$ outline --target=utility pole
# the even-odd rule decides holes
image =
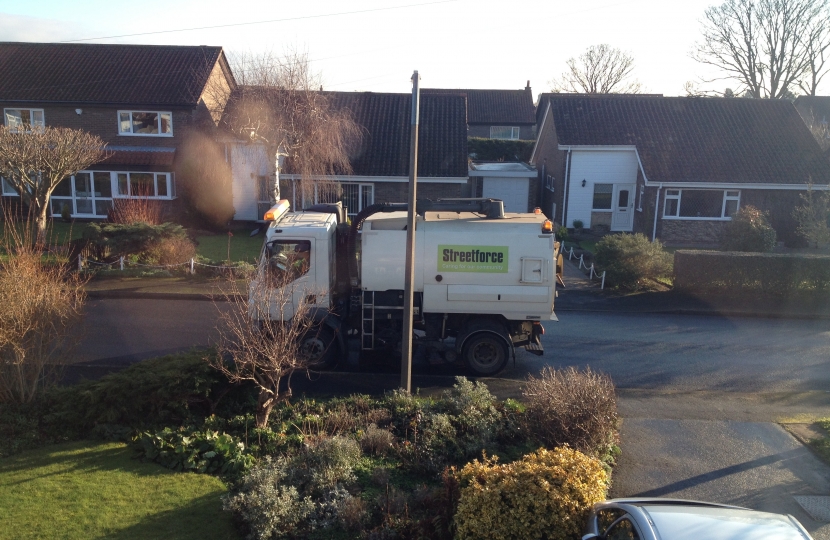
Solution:
[[[407,392],[411,392],[412,359],[413,346],[414,280],[415,245],[417,178],[418,136],[419,122],[419,75],[417,69],[412,75],[411,125],[410,144],[409,181],[406,246],[406,259],[404,293],[404,314],[402,334],[401,387]]]

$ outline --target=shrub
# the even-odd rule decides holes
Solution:
[[[134,198],[114,198],[113,205],[108,214],[108,221],[112,223],[123,224],[127,224],[144,223],[150,225],[158,225],[162,223],[162,209],[160,201],[148,198],[149,190],[144,190],[147,194],[141,193],[133,193]]]
[[[502,417],[501,413],[495,408],[496,398],[489,391],[486,385],[481,382],[471,382],[465,376],[456,377],[456,383],[451,391],[445,392],[445,399],[454,424],[461,437],[467,455],[477,455],[489,441],[493,440],[498,433]]]
[[[544,367],[538,378],[528,376],[523,394],[527,404],[525,415],[527,427],[539,441],[549,447],[568,445],[586,454],[602,459],[608,456],[615,444],[618,421],[614,386],[609,376],[595,372],[588,368],[583,372],[571,367],[561,370]]]
[[[494,459],[476,460],[466,465],[460,472],[461,492],[456,515],[457,537],[461,539],[513,540],[546,538],[552,540],[578,538],[592,505],[604,499],[608,484],[607,475],[600,461],[568,448],[560,448],[550,451],[543,449],[525,456],[519,461],[499,466]]]
[[[161,265],[176,265],[188,262],[197,256],[195,244],[188,237],[168,237],[159,240],[148,247],[147,254],[148,263]]]
[[[87,240],[98,258],[105,258],[137,255],[140,261],[147,261],[149,250],[163,240],[175,238],[187,239],[186,231],[179,225],[171,223],[166,223],[159,225],[152,225],[141,222],[140,223],[118,224],[105,224],[89,223],[83,232],[83,238]]]
[[[584,227],[584,223],[582,220],[576,219],[572,222],[574,230],[575,229],[581,229]]]
[[[137,452],[137,457],[156,462],[170,469],[178,471],[188,471],[211,474],[219,474],[235,478],[246,470],[254,463],[254,458],[246,452],[244,444],[231,435],[210,430],[201,431],[183,428],[175,429],[166,428],[157,432],[144,432],[137,435],[133,442]]]
[[[664,251],[661,243],[657,240],[651,242],[643,234],[623,234],[606,236],[595,245],[595,262],[600,269],[606,271],[607,282],[615,286],[625,289],[636,289],[642,286],[646,279],[652,279],[670,274],[672,261],[671,256]]]
[[[355,480],[354,469],[361,457],[360,445],[353,439],[340,436],[323,438],[308,446],[291,460],[287,474],[287,478],[291,484],[297,486],[302,494],[318,497],[340,483],[349,483]]]
[[[726,251],[763,252],[769,252],[773,250],[776,244],[776,233],[769,223],[766,214],[753,206],[743,206],[732,216],[732,220],[728,223],[723,233],[721,248]]]
[[[285,483],[286,475],[285,461],[266,458],[261,464],[252,468],[250,472],[244,476],[237,492],[224,498],[224,509],[231,512],[246,525],[250,532],[249,538],[265,540],[287,536],[299,530],[304,521],[316,509],[313,501],[308,497],[301,498],[297,489]]]
[[[494,139],[475,137],[468,138],[468,152],[475,155],[475,160],[486,161],[515,161],[528,162],[531,157],[534,142],[525,140],[512,140]]]
[[[383,456],[391,449],[394,443],[395,439],[394,435],[387,429],[378,428],[375,424],[370,424],[362,434],[360,438],[360,445],[364,452],[376,456]]]

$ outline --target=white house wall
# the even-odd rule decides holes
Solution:
[[[571,158],[568,191],[567,226],[572,228],[574,220],[581,220],[585,227],[590,227],[593,202],[594,184],[636,184],[638,167],[637,153],[633,150],[604,151],[602,150],[584,151],[573,149]],[[583,178],[586,182],[586,186],[582,187]]]
[[[500,199],[504,201],[504,208],[506,212],[528,212],[529,188],[529,178],[493,177],[483,177],[482,197],[489,198]]]
[[[235,212],[234,219],[249,221],[258,220],[263,217],[258,215],[257,184],[257,176],[269,175],[269,164],[265,147],[261,145],[247,144],[233,144],[231,148],[231,154],[230,158],[233,182],[232,189]]]

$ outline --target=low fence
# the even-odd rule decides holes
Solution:
[[[776,294],[798,291],[830,292],[830,255],[756,253],[679,250],[675,252],[674,267],[674,285],[676,289],[694,291],[717,290],[751,290]]]
[[[238,271],[247,270],[243,267],[232,265],[214,265],[198,262],[192,258],[188,261],[176,264],[160,265],[151,265],[132,262],[122,257],[117,261],[106,263],[93,260],[77,254],[77,271],[82,272],[86,266],[113,269],[118,268],[121,272],[128,268],[143,268],[161,270],[168,270],[178,268],[186,268],[190,274],[196,274],[196,267],[201,267],[210,268],[215,270]]]
[[[601,289],[604,289],[606,273],[604,270],[601,275],[597,272],[592,261],[590,268],[584,261],[584,254],[579,254],[579,269],[585,268],[585,269],[589,270],[589,280],[593,280],[595,277],[601,281]],[[571,247],[569,252],[566,249],[565,252],[569,253],[568,257],[568,260],[572,260],[574,256],[574,249],[575,248]]]

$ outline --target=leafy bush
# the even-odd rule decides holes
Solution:
[[[476,460],[466,465],[460,472],[461,492],[456,515],[457,537],[461,539],[513,540],[546,538],[552,540],[578,538],[592,504],[604,500],[608,484],[608,477],[600,461],[564,446],[553,450],[541,449],[524,457],[519,461],[499,466],[494,459]]]
[[[505,140],[474,137],[468,138],[468,152],[475,155],[475,160],[488,161],[513,161],[528,162],[531,157],[534,141],[520,140]]]
[[[298,531],[308,517],[316,508],[310,497],[301,498],[297,488],[286,483],[286,468],[284,459],[273,460],[267,457],[261,464],[252,468],[250,472],[244,476],[237,492],[224,498],[224,509],[233,512],[237,518],[249,528],[249,538],[265,540],[283,537]]]
[[[44,421],[57,429],[74,432],[79,436],[85,436],[98,424],[112,424],[139,428],[191,422],[194,416],[206,417],[213,412],[219,399],[229,388],[228,381],[203,361],[204,351],[192,351],[138,362],[120,372],[109,374],[96,381],[89,381],[68,387],[57,388],[46,396],[48,413]]]
[[[185,263],[197,257],[196,248],[195,244],[187,237],[171,237],[169,238],[164,238],[149,246],[147,250],[147,259],[151,264],[166,265],[175,265]]]
[[[636,289],[644,285],[645,280],[665,276],[671,273],[672,260],[670,255],[664,251],[662,243],[657,240],[651,242],[643,234],[622,234],[606,236],[596,244],[594,260],[600,269],[606,271],[607,282],[614,286],[626,289]]]
[[[502,420],[502,414],[495,408],[496,400],[484,383],[478,381],[474,382],[469,381],[465,376],[456,377],[456,383],[451,391],[445,392],[444,397],[454,424],[463,443],[466,455],[477,455],[492,440],[497,436]]]
[[[830,256],[811,254],[788,254],[754,253],[678,250],[675,254],[674,277],[674,288],[697,292],[721,290],[741,291],[752,290],[778,296],[800,291],[812,293],[830,291]]]
[[[618,419],[614,386],[609,376],[595,372],[588,368],[583,372],[571,367],[561,370],[544,367],[538,378],[528,376],[523,394],[527,403],[525,415],[527,428],[541,442],[549,447],[568,445],[588,455],[602,459],[606,459],[616,443]]]
[[[769,252],[773,250],[776,244],[776,233],[769,223],[765,213],[750,205],[741,207],[734,215],[724,230],[721,244],[721,248],[726,251],[761,252]]]
[[[370,455],[379,456],[385,455],[393,446],[395,439],[394,435],[387,429],[378,428],[375,424],[370,424],[360,436],[360,444],[363,451]]]
[[[324,438],[307,447],[291,461],[290,482],[300,488],[302,493],[315,496],[319,496],[339,483],[349,483],[355,481],[354,468],[362,456],[360,447],[354,439],[340,436]]]
[[[98,258],[102,259],[133,255],[137,256],[139,262],[150,262],[149,252],[162,241],[170,239],[187,239],[186,231],[180,225],[172,223],[164,223],[160,225],[152,225],[142,222],[124,224],[104,223],[105,224],[89,223],[83,232],[83,238],[87,240]]]
[[[184,428],[175,429],[166,428],[157,432],[142,432],[133,440],[138,457],[156,462],[170,469],[178,471],[189,471],[212,474],[218,474],[234,477],[240,475],[254,463],[254,457],[247,453],[243,443],[231,435],[209,430],[201,431]]]

